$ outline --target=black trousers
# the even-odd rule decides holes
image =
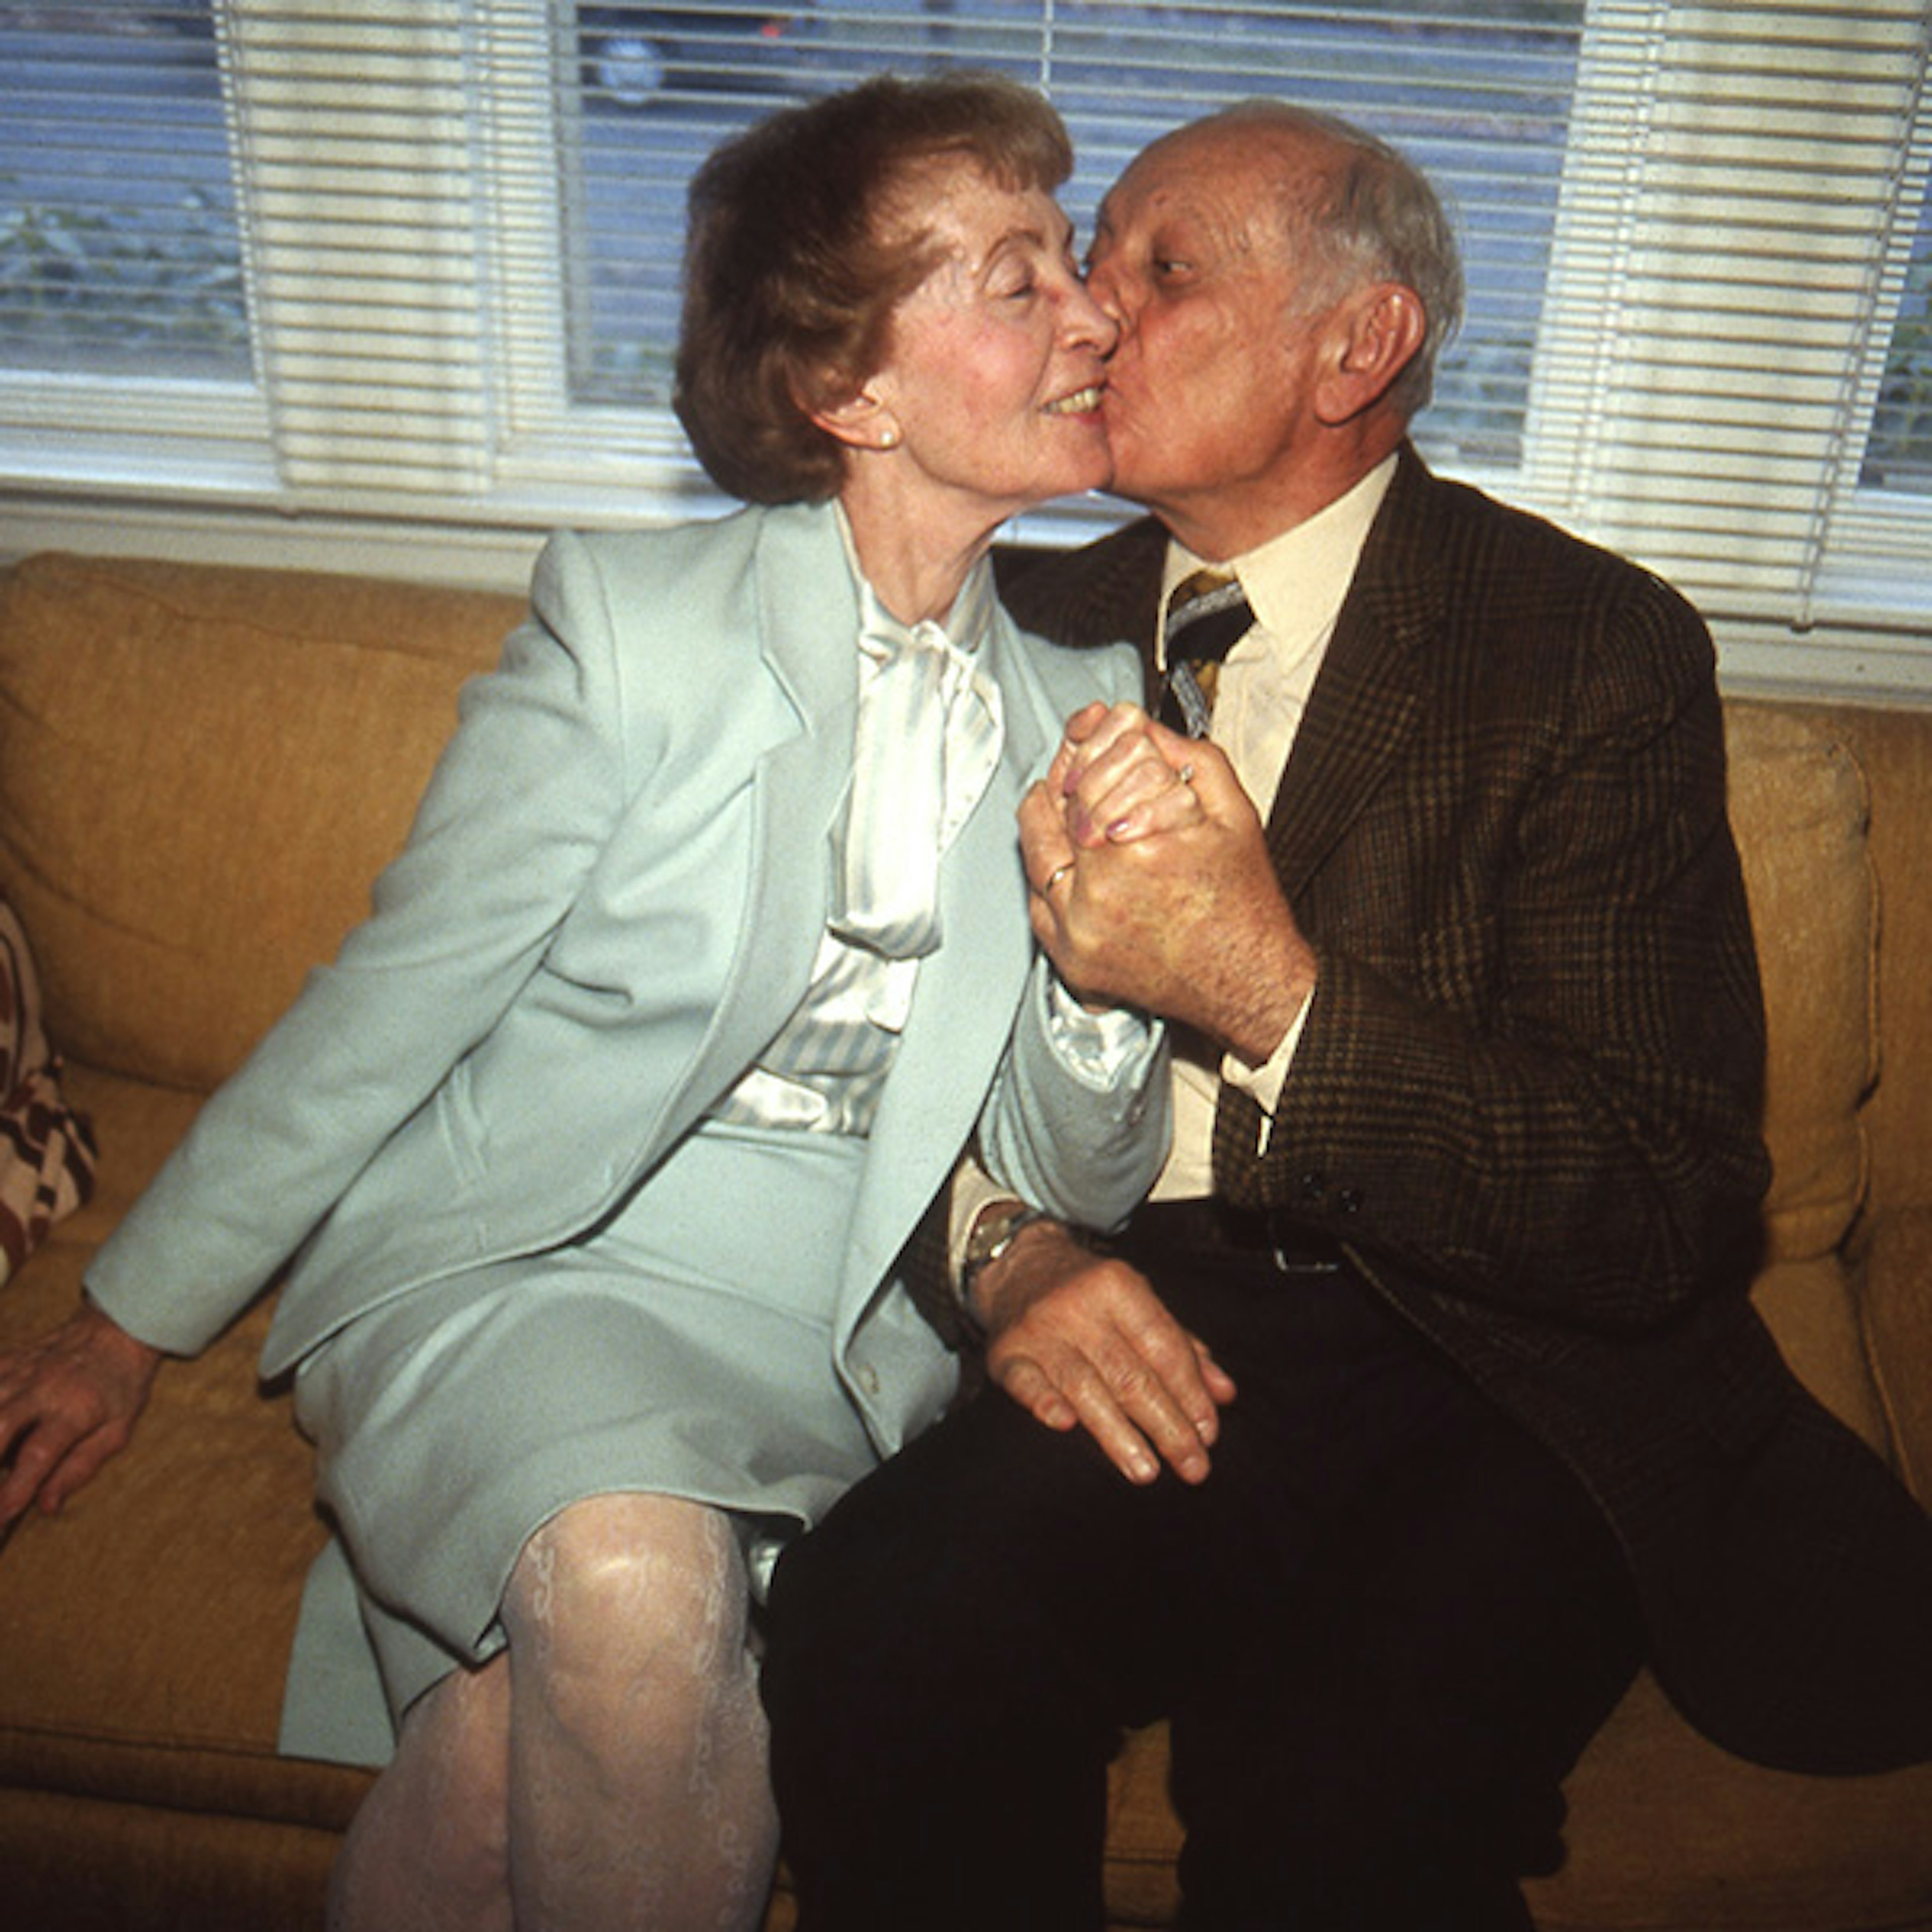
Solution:
[[[1529,1925],[1517,1881],[1561,1862],[1563,1777],[1636,1671],[1641,1630],[1622,1558],[1593,1506],[1556,1460],[1484,1399],[1351,1272],[1304,1254],[1282,1270],[1266,1242],[1202,1240],[1201,1210],[1154,1210],[1138,1217],[1128,1252],[1184,1322],[1208,1340],[1238,1385],[1204,1484],[1129,1485],[1084,1437],[1045,1429],[995,1390],[982,1394],[864,1482],[783,1558],[773,1585],[764,1678],[778,1795],[806,1932],[1086,1932],[1100,1925],[1106,1766],[1124,1727],[1169,1718],[1187,1926],[1208,1932],[1480,1932]]]

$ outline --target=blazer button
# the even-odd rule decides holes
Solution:
[[[1328,1186],[1327,1177],[1318,1170],[1304,1173],[1299,1182],[1300,1196],[1304,1203],[1318,1205],[1325,1201]]]
[[[1339,1211],[1345,1216],[1353,1216],[1359,1214],[1364,1205],[1364,1196],[1360,1189],[1348,1188],[1338,1192],[1335,1204]]]

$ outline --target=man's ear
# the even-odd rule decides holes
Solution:
[[[1412,290],[1396,282],[1372,284],[1342,304],[1333,318],[1334,338],[1330,356],[1317,383],[1313,405],[1320,419],[1334,426],[1354,419],[1381,400],[1420,350],[1427,334],[1427,319],[1420,299]]]

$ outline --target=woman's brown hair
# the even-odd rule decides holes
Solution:
[[[809,414],[854,394],[883,361],[892,310],[933,266],[931,246],[912,193],[921,164],[956,158],[974,163],[1004,188],[1056,190],[1072,170],[1071,147],[1058,113],[1040,94],[994,74],[969,73],[915,79],[888,75],[774,115],[713,152],[692,183],[674,405],[700,461],[720,488],[745,500],[767,503],[825,500],[836,494],[843,476],[842,447]]]

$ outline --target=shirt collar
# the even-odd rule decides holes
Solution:
[[[1366,537],[1398,465],[1393,454],[1340,497],[1310,518],[1238,556],[1210,566],[1175,540],[1168,544],[1162,586],[1162,608],[1177,584],[1203,566],[1231,571],[1238,578],[1261,629],[1284,641],[1310,640],[1331,626],[1351,584]]]

